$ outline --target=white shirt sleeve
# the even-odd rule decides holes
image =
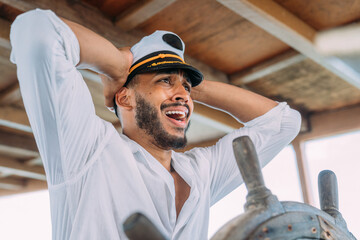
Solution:
[[[300,126],[301,118],[299,113],[291,108],[285,103],[281,103],[265,114],[246,123],[244,127],[234,131],[221,139],[213,146],[206,148],[200,148],[194,151],[202,155],[200,159],[207,159],[210,167],[209,179],[210,183],[211,206],[225,196],[237,187],[243,182],[235,159],[232,147],[232,140],[238,137],[246,135],[250,137],[253,142],[258,155],[261,167],[265,166],[273,158],[287,145],[293,140],[300,130]]]
[[[36,9],[18,16],[12,25],[10,36],[12,48],[11,61],[17,65],[17,71],[20,88],[26,110],[48,178],[48,184],[53,185],[61,183],[75,176],[84,167],[91,157],[105,132],[105,123],[96,116],[90,93],[81,75],[76,68],[80,58],[80,48],[76,36],[66,24],[52,12]]]

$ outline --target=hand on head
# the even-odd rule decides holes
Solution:
[[[119,51],[121,55],[120,60],[121,58],[121,62],[119,65],[119,74],[116,76],[106,76],[108,75],[99,74],[101,78],[102,82],[104,86],[103,93],[105,97],[105,105],[108,107],[113,107],[114,105],[113,100],[116,93],[122,88],[126,81],[129,73],[129,70],[133,60],[133,56],[130,50],[130,47],[124,47],[119,49]]]

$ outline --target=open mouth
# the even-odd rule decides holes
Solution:
[[[187,110],[186,112],[184,111],[167,111],[165,112],[166,116],[179,122],[182,122],[186,120],[187,116]]]

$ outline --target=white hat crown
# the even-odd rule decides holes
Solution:
[[[185,45],[179,36],[172,32],[166,31],[157,30],[152,34],[148,36],[143,37],[140,41],[131,48],[131,51],[133,55],[133,64],[144,57],[155,52],[164,51],[170,51],[174,53],[184,59]]]

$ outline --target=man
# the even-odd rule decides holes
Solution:
[[[231,145],[232,140],[241,135],[248,135],[254,143],[262,165],[268,162],[295,137],[299,130],[299,114],[284,103],[279,103],[237,87],[217,82],[202,81],[202,74],[183,61],[184,45],[180,38],[172,33],[159,31],[145,38],[133,47],[130,52],[128,48],[118,50],[108,41],[78,24],[59,18],[52,11],[34,10],[19,16],[13,23],[10,36],[12,47],[11,60],[17,64],[19,81],[24,103],[46,171],[50,196],[54,239],[127,239],[121,227],[125,219],[134,212],[141,212],[149,218],[164,235],[172,239],[207,239],[209,208],[243,182],[237,169]],[[228,134],[212,147],[194,149],[183,154],[171,150],[184,147],[186,143],[185,133],[193,110],[193,99],[226,111],[245,123],[245,127]],[[112,125],[96,116],[89,92],[77,68],[88,68],[103,74],[104,93],[107,107],[114,107],[122,123],[123,134],[118,134]]]

